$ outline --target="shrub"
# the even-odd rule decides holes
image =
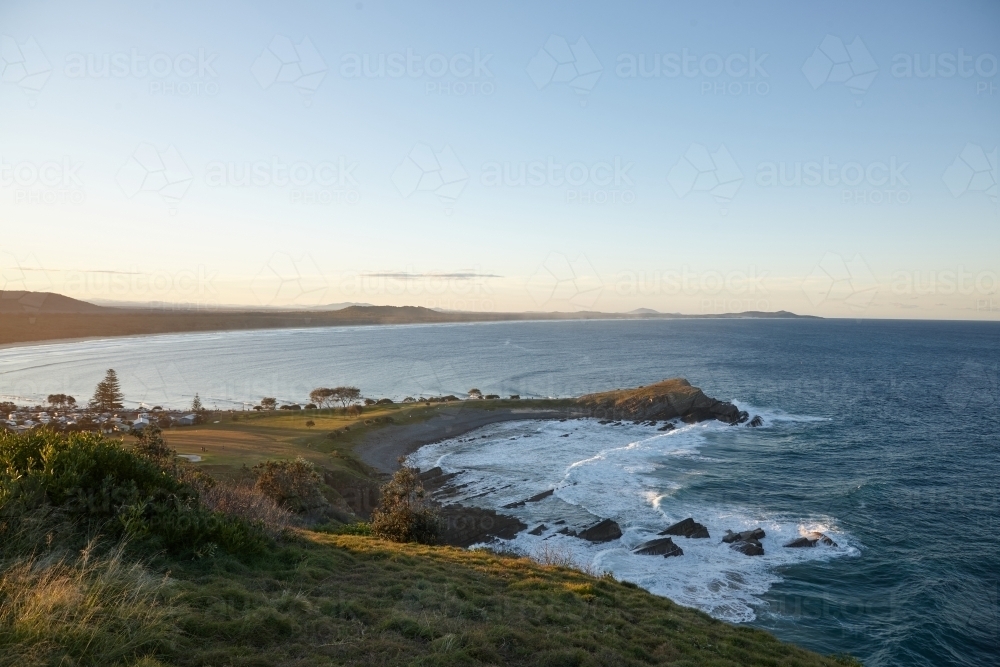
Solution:
[[[404,466],[394,474],[393,478],[380,489],[380,504],[372,513],[371,534],[380,538],[398,542],[417,542],[425,544],[432,544],[436,542],[440,531],[439,519],[437,513],[428,501],[416,469]]]
[[[376,404],[381,405],[389,404],[393,404],[393,400],[389,398],[383,398],[376,401]]]
[[[327,507],[329,503],[321,491],[322,482],[313,464],[301,458],[294,461],[277,461],[269,460],[255,466],[252,470],[256,477],[255,487],[272,500],[294,512],[301,513]]]
[[[138,452],[124,448],[120,442],[92,433],[58,434],[46,428],[22,434],[0,433],[0,514],[5,520],[0,526],[0,539],[5,541],[23,528],[22,524],[40,515],[56,522],[67,520],[86,532],[103,532],[152,549],[164,549],[177,553],[206,553],[218,547],[236,553],[256,551],[264,546],[264,537],[259,528],[237,519],[209,511],[200,505],[196,490],[178,478],[177,474]]]
[[[292,518],[291,512],[260,490],[252,483],[244,481],[233,483],[219,483],[212,485],[201,492],[201,497],[206,507],[214,511],[239,518],[252,523],[261,525],[273,537],[279,536],[290,525]]]

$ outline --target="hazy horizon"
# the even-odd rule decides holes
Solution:
[[[372,2],[267,4],[225,2],[84,6],[56,2],[7,2],[0,9],[0,116],[0,208],[6,239],[0,250],[0,288],[51,291],[86,300],[291,307],[353,302],[473,311],[629,311],[639,308],[694,314],[780,310],[831,317],[1000,320],[1000,208],[997,201],[997,147],[1000,142],[999,6],[994,3],[773,6],[564,3],[479,7]]]

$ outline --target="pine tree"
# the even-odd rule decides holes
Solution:
[[[192,412],[199,413],[203,411],[203,406],[198,393],[196,393],[192,403]]]
[[[112,369],[108,369],[104,380],[98,383],[93,397],[90,402],[90,407],[95,410],[102,412],[107,412],[122,409],[124,397],[121,391],[116,372]]]

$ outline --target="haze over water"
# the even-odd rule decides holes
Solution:
[[[356,384],[370,397],[463,393],[475,385],[485,393],[565,396],[683,376],[709,394],[765,416],[765,429],[711,426],[655,441],[656,431],[629,427],[612,433],[586,421],[525,428],[511,450],[543,485],[562,481],[568,465],[644,440],[646,445],[577,477],[576,492],[562,495],[567,504],[633,521],[631,529],[661,527],[693,513],[713,530],[760,523],[778,536],[802,526],[823,525],[844,548],[836,554],[788,559],[775,539],[763,564],[732,561],[724,569],[743,577],[745,594],[729,596],[752,612],[752,622],[786,639],[823,652],[849,651],[869,665],[994,665],[998,648],[997,590],[1000,561],[996,548],[1000,428],[1000,331],[990,323],[820,320],[687,320],[679,321],[580,321],[319,329],[174,335],[0,349],[0,393],[25,399],[59,391],[85,400],[107,367],[117,368],[128,400],[182,407],[198,391],[207,405],[227,406],[269,395],[303,403],[309,390],[320,385]],[[680,559],[653,559],[662,570],[631,573],[652,591],[709,608],[707,570],[685,569]],[[495,427],[481,452],[502,451],[501,439],[515,436]],[[692,591],[680,591],[669,578],[671,566],[692,578]],[[613,474],[627,493],[613,499],[602,485]],[[442,443],[434,453],[438,457],[468,443]],[[612,553],[597,560],[625,570]],[[558,438],[572,426],[576,437]]]

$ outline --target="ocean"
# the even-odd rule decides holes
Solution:
[[[418,450],[412,461],[461,472],[469,502],[494,508],[554,488],[552,497],[512,510],[529,523],[582,525],[597,518],[614,518],[625,532],[619,541],[594,546],[566,536],[519,536],[513,545],[528,553],[546,548],[728,621],[750,624],[822,653],[850,652],[870,666],[950,665],[993,666],[1000,663],[998,491],[1000,476],[1000,326],[994,323],[830,320],[653,320],[532,322],[287,330],[168,335],[0,348],[0,397],[34,402],[53,392],[87,399],[107,368],[116,368],[129,401],[167,407],[187,406],[196,391],[207,406],[238,407],[266,396],[303,403],[313,387],[352,384],[374,398],[466,393],[472,387],[500,395],[564,396],[685,377],[708,394],[764,417],[764,427],[753,429],[706,422],[665,433],[640,424],[602,425],[593,420],[502,423]],[[688,515],[709,527],[709,540],[674,538],[685,554],[675,558],[635,556],[628,549]],[[724,529],[765,528],[764,557],[746,557],[719,543]],[[832,537],[838,546],[786,550],[784,542],[814,528]]]

